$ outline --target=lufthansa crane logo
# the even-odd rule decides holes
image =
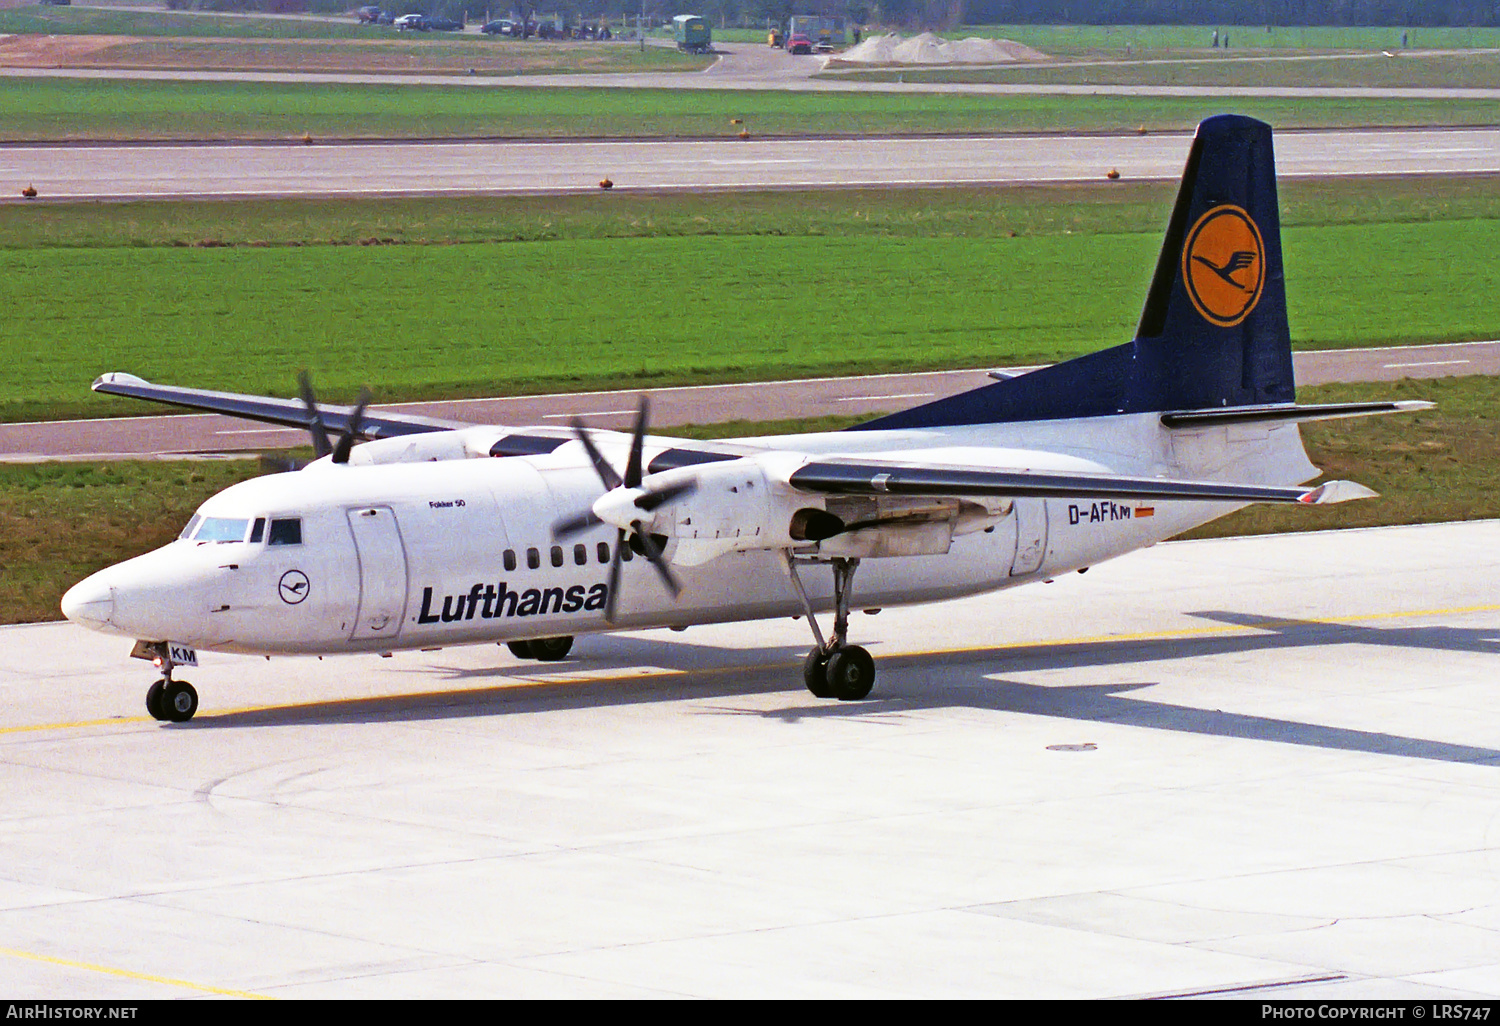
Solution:
[[[1196,310],[1211,323],[1221,327],[1232,327],[1242,322],[1256,306],[1261,296],[1265,277],[1263,240],[1256,224],[1246,211],[1235,205],[1225,204],[1210,209],[1200,217],[1189,232],[1183,251],[1181,276]]]
[[[301,570],[290,570],[282,575],[278,584],[278,591],[282,601],[288,604],[299,604],[306,598],[310,590],[310,583],[308,578]]]

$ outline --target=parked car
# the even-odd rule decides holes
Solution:
[[[811,54],[813,51],[813,44],[809,38],[801,34],[789,37],[786,44],[786,49],[789,54]]]
[[[498,19],[485,23],[479,30],[486,35],[521,36],[521,28],[519,23],[508,19]]]
[[[428,31],[426,16],[419,13],[413,13],[396,18],[393,22],[398,31]]]
[[[462,31],[465,27],[464,22],[438,17],[427,17],[425,20],[425,28],[429,30],[442,31]]]
[[[362,6],[356,10],[356,18],[360,24],[374,24],[378,23],[381,12],[379,6]]]

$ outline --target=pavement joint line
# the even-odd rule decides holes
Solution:
[[[150,982],[224,996],[260,1000],[274,1000],[267,995],[215,986],[69,959],[11,948],[0,947],[0,955],[80,969],[140,981]]]
[[[959,655],[980,652],[1008,653],[1038,648],[1051,648],[1100,643],[1165,640],[1273,630],[1289,626],[1335,625],[1376,620],[1418,618],[1500,611],[1500,603],[1432,609],[1392,611],[1310,619],[1294,618],[1271,618],[1247,624],[1050,639],[1002,646],[984,645],[955,648],[881,652],[881,659],[909,659],[927,656]],[[411,692],[319,700],[311,702],[236,707],[198,717],[203,720],[239,715],[322,706],[350,705],[374,701],[396,701],[406,699],[433,699],[477,694],[489,691],[524,692],[558,687],[629,683],[691,674],[697,677],[722,675],[800,666],[800,661],[699,668],[694,670],[662,669],[624,675],[544,678],[522,678],[518,683],[426,692]],[[0,728],[0,736],[111,725],[129,725],[154,722],[150,717],[114,717],[104,719]]]

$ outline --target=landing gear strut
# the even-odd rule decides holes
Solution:
[[[804,661],[803,670],[804,681],[809,691],[817,697],[852,701],[866,698],[873,688],[875,669],[872,657],[863,647],[848,644],[847,637],[850,590],[859,559],[837,558],[829,560],[834,578],[835,618],[832,638],[825,641],[814,616],[809,600],[798,575],[798,558],[786,552],[790,577],[803,605],[816,645]],[[802,562],[810,565],[825,562],[805,558]]]
[[[172,680],[173,663],[164,644],[157,648],[157,662],[164,676],[147,688],[146,707],[151,716],[159,721],[185,722],[191,719],[197,710],[199,701],[197,692],[189,682]]]

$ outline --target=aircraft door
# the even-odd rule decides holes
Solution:
[[[404,618],[407,588],[407,560],[393,509],[384,505],[347,510],[347,515],[357,552],[360,584],[359,605],[351,640],[378,638],[393,638],[399,634]]]
[[[1039,499],[1017,499],[1014,504],[1014,514],[1016,518],[1016,549],[1010,576],[1019,576],[1035,572],[1041,567],[1046,551],[1048,525],[1046,501]]]

